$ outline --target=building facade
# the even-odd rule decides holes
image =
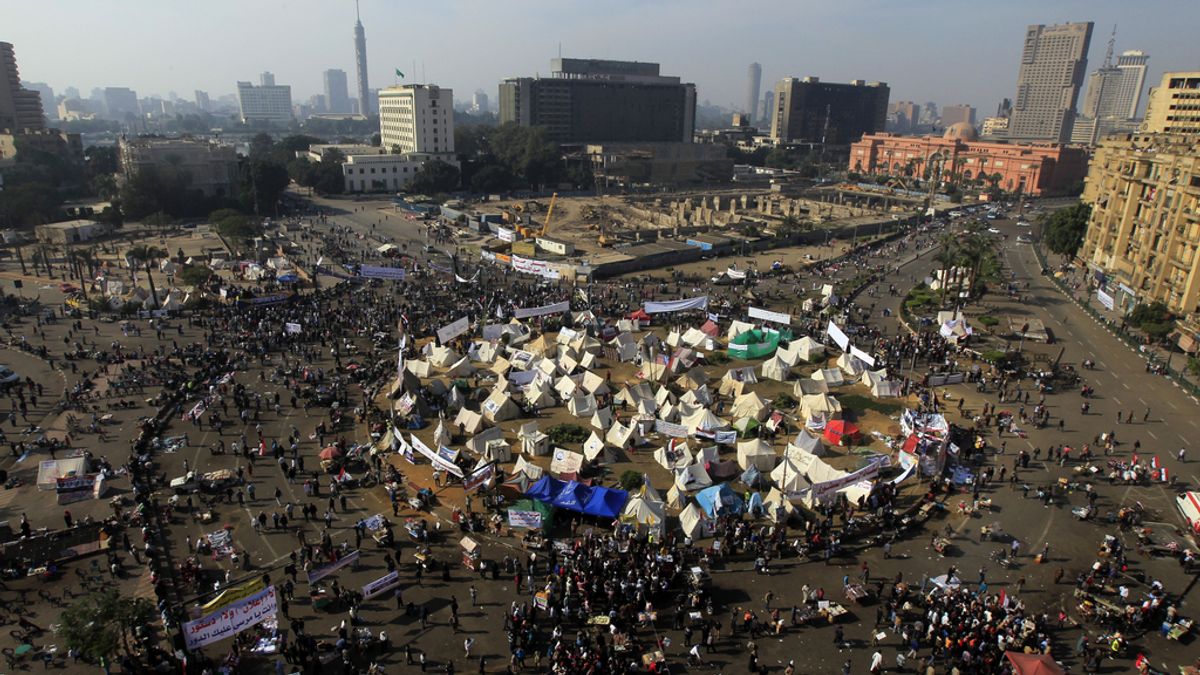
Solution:
[[[381,147],[400,154],[416,153],[449,154],[454,153],[453,90],[435,85],[412,84],[381,89],[379,95]]]
[[[324,93],[326,112],[337,113],[352,113],[348,91],[347,74],[341,69],[330,69],[323,72]]]
[[[550,78],[508,78],[499,85],[499,122],[545,127],[549,140],[564,144],[578,144],[612,142],[692,142],[695,125],[695,86],[676,77],[660,75],[658,63],[576,59],[553,59]]]
[[[169,168],[185,173],[189,177],[190,187],[201,191],[208,197],[233,195],[238,177],[238,160],[234,147],[200,140],[140,137],[121,140],[118,147],[122,170],[126,179],[143,170],[150,168],[162,170]]]
[[[947,128],[956,124],[963,123],[974,126],[976,112],[974,107],[965,104],[943,106],[941,114],[941,122],[942,126]]]
[[[1177,313],[1194,320],[1200,309],[1200,135],[1132,134],[1103,140],[1097,148],[1089,170],[1082,199],[1093,208],[1079,257],[1093,271],[1102,304],[1126,312],[1137,304],[1161,301]]]
[[[865,134],[871,134],[885,129],[889,94],[887,83],[856,80],[848,84],[826,83],[815,77],[785,78],[776,83],[774,109],[772,113],[771,136],[776,140],[786,142],[793,141],[839,145],[848,145],[857,141]]]
[[[211,110],[211,103],[210,98],[207,92],[200,90],[195,90],[194,95],[195,103],[198,109],[202,112],[207,112]]]
[[[269,122],[283,124],[291,122],[293,118],[292,109],[291,88],[287,85],[262,85],[256,86],[249,82],[239,81],[237,87],[240,116],[243,123],[254,122]]]
[[[851,146],[848,170],[860,173],[923,177],[939,174],[941,181],[956,182],[979,181],[985,186],[995,185],[1006,191],[1036,196],[1066,193],[1079,184],[1086,174],[1088,157],[1085,150],[1058,144],[1022,144],[979,141],[972,127],[962,124],[947,130],[942,136],[906,137],[883,133],[867,135]]]
[[[1169,133],[1200,134],[1200,72],[1168,72],[1163,74],[1162,81],[1158,86],[1151,89],[1145,118],[1139,131],[1151,133]]]
[[[986,137],[1001,137],[1006,136],[1009,125],[1009,118],[1004,116],[986,117],[983,121],[981,129],[981,136]]]
[[[1037,140],[1064,143],[1069,141],[1076,105],[1086,72],[1086,59],[1093,28],[1092,22],[1055,25],[1032,25],[1027,28],[1021,59],[1017,88],[1008,136],[1015,140]]]
[[[455,160],[422,153],[410,154],[375,154],[347,155],[342,165],[345,182],[345,191],[349,193],[378,192],[397,192],[403,190],[428,160],[436,159],[457,165]]]
[[[22,87],[13,45],[6,42],[0,42],[0,130],[18,131],[43,129],[45,125],[43,113],[43,102],[39,93]],[[53,101],[47,103],[52,105]]]
[[[136,92],[128,87],[106,87],[103,91],[103,99],[107,116],[115,120],[123,120],[127,115],[140,116],[140,106]]]
[[[747,77],[747,97],[744,111],[752,124],[759,120],[758,112],[759,97],[761,88],[762,70],[760,63],[754,62],[749,65]]]

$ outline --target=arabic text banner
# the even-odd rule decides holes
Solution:
[[[693,309],[707,309],[708,303],[708,296],[701,296],[693,298],[676,300],[671,301],[645,302],[644,309],[646,313],[663,313],[681,311]]]
[[[440,344],[445,345],[454,338],[466,332],[470,325],[468,317],[465,316],[457,320],[444,326],[437,330],[437,336]]]
[[[271,586],[223,609],[196,620],[185,623],[183,632],[186,646],[190,649],[198,649],[239,633],[277,614],[277,602],[275,586]]]
[[[405,272],[404,268],[385,267],[368,265],[362,265],[359,269],[359,276],[365,278],[388,279],[400,281],[404,280],[405,276]]]
[[[514,310],[513,316],[517,319],[534,317],[565,312],[570,310],[570,305],[569,301],[564,301],[559,303],[529,308],[518,308]]]

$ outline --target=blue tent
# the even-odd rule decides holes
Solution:
[[[759,492],[752,493],[747,506],[747,511],[757,517],[762,515],[765,509],[764,508],[763,498]]]
[[[725,482],[702,490],[695,497],[699,505],[708,516],[713,517],[721,515],[740,515],[744,509],[743,499]]]
[[[276,279],[281,283],[294,283],[300,280],[299,279],[298,275],[294,273],[287,273],[280,276]]]
[[[552,503],[563,489],[564,482],[547,475],[545,475],[531,486],[525,494],[529,497],[548,503]]]
[[[628,499],[628,493],[624,490],[602,487],[593,487],[583,509],[584,514],[608,518],[615,518],[620,515]]]
[[[557,507],[578,512],[584,512],[584,506],[591,494],[592,489],[576,481],[570,481],[562,485],[560,492],[553,500],[552,504]]]
[[[756,487],[757,484],[763,480],[762,473],[752,464],[741,474],[740,478],[741,482],[750,487]]]

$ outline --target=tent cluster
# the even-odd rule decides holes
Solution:
[[[600,518],[614,519],[620,517],[630,495],[624,490],[599,486],[589,486],[577,481],[564,481],[548,476],[544,476],[526,490],[525,495],[530,498],[558,508]]]

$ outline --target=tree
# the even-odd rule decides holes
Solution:
[[[80,289],[85,303],[88,299],[88,292],[89,280],[85,279],[83,271],[84,267],[88,264],[88,260],[91,254],[87,251],[83,249],[69,249],[66,253],[66,258],[71,270],[73,270],[80,284]]]
[[[949,285],[951,270],[959,263],[958,242],[954,235],[948,234],[941,238],[939,251],[934,255],[933,260],[941,265],[943,275],[941,281],[939,307],[944,309],[946,293]]]
[[[166,251],[156,247],[142,244],[134,247],[130,249],[127,255],[134,261],[141,264],[145,270],[149,287],[152,295],[152,299],[153,307],[157,308],[159,304],[155,285],[152,276],[152,267],[159,260],[168,255]]]
[[[226,239],[238,242],[258,236],[262,233],[262,228],[250,217],[234,209],[222,209],[209,214],[209,221],[216,226],[219,234]]]
[[[1075,255],[1082,243],[1086,232],[1091,213],[1091,205],[1080,203],[1070,207],[1058,210],[1043,219],[1043,236],[1047,246],[1052,252],[1062,255]]]
[[[155,620],[155,607],[148,598],[122,596],[116,589],[111,588],[104,591],[90,594],[74,602],[61,614],[59,631],[69,648],[77,650],[91,660],[110,659],[120,650],[132,657],[134,653],[130,640],[137,628],[147,626]]]
[[[489,193],[506,191],[511,186],[514,178],[513,174],[505,168],[497,164],[491,164],[479,169],[471,178],[470,187],[473,192]]]
[[[206,283],[212,274],[211,270],[204,266],[198,265],[185,265],[181,270],[179,276],[182,283],[193,286],[200,286]]]
[[[408,191],[413,193],[432,194],[447,192],[457,189],[460,177],[459,169],[448,163],[437,159],[431,159],[425,163],[408,184]]]
[[[277,211],[277,202],[291,180],[286,165],[271,158],[255,159],[252,140],[251,157],[242,162],[240,180],[240,201],[244,209],[257,215],[265,213],[275,215]]]
[[[544,127],[522,127],[512,123],[506,123],[495,128],[489,136],[491,150],[499,163],[505,166],[515,175],[521,178],[532,187],[543,185],[557,178],[560,170],[560,152],[557,145],[548,139]]]

